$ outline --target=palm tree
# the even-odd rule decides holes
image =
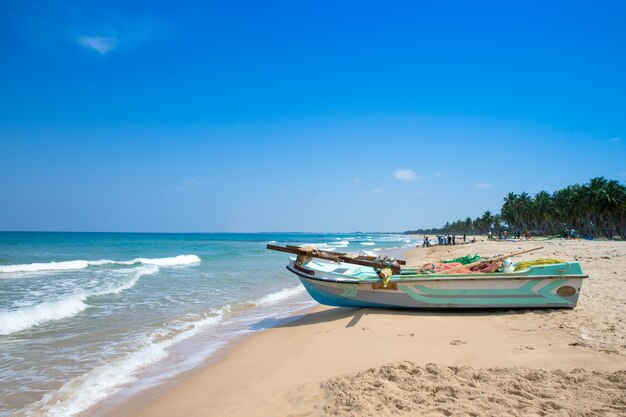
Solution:
[[[596,201],[597,209],[605,224],[605,235],[612,239],[614,230],[617,230],[619,235],[620,213],[623,217],[623,212],[622,210],[626,201],[626,187],[613,180],[607,181],[605,180],[601,189],[599,189],[596,195]]]
[[[501,215],[497,213],[493,217],[493,225],[495,230],[499,230],[503,229],[502,220]]]
[[[626,240],[626,186],[615,180],[608,180],[603,177],[591,178],[588,183],[571,185],[550,194],[546,191],[539,191],[533,198],[526,191],[519,194],[509,192],[504,198],[500,213],[493,214],[489,211],[473,220],[468,217],[464,220],[458,220],[452,223],[447,223],[442,230],[448,233],[487,232],[493,227],[500,231],[504,222],[510,228],[527,229],[540,233],[559,233],[565,228],[575,228],[581,234],[595,237],[601,235],[612,239],[616,233]]]
[[[518,195],[510,191],[504,199],[504,203],[501,209],[501,215],[503,220],[510,226],[519,227],[519,220],[517,217],[516,207],[517,205]]]
[[[492,227],[494,218],[493,217],[493,216],[489,210],[487,210],[483,215],[481,218],[481,223],[485,231],[488,232]]]
[[[517,216],[522,227],[522,228],[526,229],[530,228],[532,221],[532,209],[533,201],[529,194],[523,191],[518,197],[516,207]]]
[[[466,234],[471,232],[472,230],[472,219],[469,217],[467,217],[464,222],[463,227],[464,233]]]
[[[550,222],[552,211],[552,202],[551,195],[545,191],[541,191],[535,195],[534,202],[532,209],[532,213],[533,221],[535,228],[542,233],[547,232],[550,228]]]

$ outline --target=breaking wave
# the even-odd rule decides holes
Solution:
[[[206,314],[192,314],[173,320],[160,329],[145,337],[135,350],[124,354],[117,358],[94,368],[86,373],[66,382],[56,391],[48,393],[40,400],[32,404],[24,410],[27,415],[35,414],[56,417],[72,416],[81,413],[101,400],[114,394],[127,385],[137,380],[137,375],[140,370],[167,357],[169,348],[176,344],[197,334],[207,327],[223,323],[225,316],[232,314],[233,307],[230,303],[221,308],[210,311]],[[301,293],[305,290],[301,284],[296,287],[288,288],[266,295],[250,303],[259,306],[271,304]]]
[[[154,332],[146,338],[137,349],[111,361],[98,366],[80,376],[68,381],[56,391],[48,393],[39,401],[28,406],[27,415],[33,410],[38,415],[65,417],[77,414],[87,409],[101,400],[117,392],[125,385],[133,382],[137,379],[136,375],[139,370],[166,357],[168,353],[167,348],[196,334],[207,326],[219,324],[228,308],[224,308],[206,315],[195,321],[181,319],[172,321],[162,329]]]
[[[32,306],[24,307],[16,310],[8,311],[0,311],[0,335],[7,335],[28,329],[47,322],[59,320],[75,316],[89,307],[85,302],[89,297],[116,294],[118,294],[134,286],[142,276],[149,275],[158,272],[159,268],[154,265],[148,265],[137,268],[134,272],[129,280],[120,285],[112,285],[102,289],[87,291],[81,291],[53,301],[48,301]]]
[[[84,411],[101,400],[117,392],[124,386],[137,380],[137,373],[143,368],[165,358],[168,354],[168,349],[175,344],[195,335],[207,327],[222,323],[225,316],[231,314],[232,306],[228,305],[203,315],[189,315],[172,321],[160,329],[145,337],[136,350],[126,353],[118,358],[98,366],[84,374],[68,381],[56,391],[48,393],[39,401],[30,405],[25,411],[30,415],[33,410],[38,415],[43,415],[53,417],[62,417],[75,415]],[[267,295],[252,302],[257,306],[270,304],[304,292],[304,287],[300,285],[292,288],[287,288]]]
[[[293,296],[304,292],[305,290],[301,284],[297,286],[292,288],[287,288],[267,295],[260,298],[253,302],[256,305],[261,305],[270,304]]]
[[[59,320],[76,315],[84,310],[88,307],[84,302],[85,296],[81,294],[63,298],[59,300],[46,302],[33,306],[12,311],[6,311],[0,312],[0,335],[8,335],[50,321]]]
[[[198,255],[189,254],[187,255],[181,255],[173,257],[157,258],[138,258],[128,261],[99,260],[93,261],[77,260],[57,262],[22,264],[0,266],[0,273],[31,272],[49,271],[76,270],[84,269],[90,266],[113,265],[131,265],[138,264],[164,266],[188,265],[202,262]]]

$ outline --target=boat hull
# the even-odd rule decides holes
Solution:
[[[392,279],[385,288],[380,280],[370,279],[355,280],[326,273],[322,271],[297,266],[292,263],[286,268],[297,275],[310,295],[321,304],[340,307],[370,307],[412,309],[423,309],[524,308],[574,308],[577,303],[583,279],[587,277],[582,274],[565,274],[568,268],[548,268],[548,272],[561,271],[554,274],[536,274],[545,268],[523,274],[498,274],[461,276],[445,275]]]

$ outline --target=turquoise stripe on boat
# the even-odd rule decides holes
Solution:
[[[518,288],[512,289],[469,289],[455,290],[435,289],[420,285],[415,286],[416,289],[423,293],[435,295],[456,295],[479,296],[483,295],[487,296],[492,295],[536,295],[532,290],[533,286],[537,285],[538,281],[532,280]]]
[[[555,295],[550,292],[554,289],[568,281],[566,280],[557,280],[542,288],[536,293],[528,292],[529,288],[527,283],[518,290],[526,288],[526,292],[515,293],[515,295],[525,295],[529,298],[512,297],[467,298],[461,297],[431,297],[417,292],[417,288],[413,288],[407,285],[399,285],[399,289],[409,296],[416,300],[424,303],[441,305],[445,304],[462,305],[491,305],[495,304],[514,305],[522,304],[527,305],[566,304],[571,304],[571,302]],[[435,290],[440,295],[448,295],[452,296],[457,295],[487,295],[487,294],[466,293],[459,294],[465,290]],[[493,290],[494,292],[489,295],[513,295],[513,293],[505,292],[510,290]],[[490,291],[492,290],[466,290],[468,291]],[[542,297],[531,297],[539,294]]]

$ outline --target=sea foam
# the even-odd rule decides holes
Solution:
[[[40,304],[12,311],[0,311],[0,335],[8,335],[50,321],[58,320],[77,315],[88,307],[84,302],[86,296],[83,294],[77,294],[54,301],[45,302]]]
[[[8,265],[0,266],[0,273],[23,272],[53,271],[62,270],[77,270],[86,268],[90,265],[90,261],[78,260],[72,261],[56,262]]]
[[[118,294],[134,286],[142,276],[153,274],[158,272],[159,268],[153,264],[140,267],[133,271],[130,279],[119,285],[111,285],[104,288],[88,291],[80,291],[56,300],[48,301],[32,306],[23,307],[16,310],[4,311],[0,310],[0,335],[7,335],[21,331],[47,322],[59,320],[75,316],[89,307],[85,302],[89,297]]]
[[[225,316],[231,313],[231,305],[227,304],[221,308],[212,310],[207,314],[186,316],[173,320],[160,329],[145,337],[136,350],[123,354],[117,358],[96,367],[84,374],[66,382],[63,386],[56,391],[48,393],[39,401],[30,405],[26,411],[53,417],[64,417],[79,414],[103,399],[116,393],[124,386],[137,380],[137,373],[142,369],[165,358],[170,347],[197,334],[208,326],[213,326],[223,322]],[[301,284],[296,287],[288,288],[264,296],[252,302],[258,306],[271,304],[303,292],[304,288]]]
[[[137,379],[136,374],[141,369],[166,357],[168,353],[168,348],[198,333],[205,327],[218,324],[223,320],[223,316],[229,310],[227,306],[193,321],[183,320],[175,320],[167,324],[164,328],[149,335],[137,349],[96,367],[86,373],[67,382],[56,391],[48,393],[39,401],[29,406],[27,411],[33,411],[33,414],[54,417],[62,417],[71,416],[82,412],[103,399],[119,391],[123,386],[133,382]]]
[[[297,287],[288,288],[269,294],[258,299],[253,302],[256,305],[264,305],[274,303],[301,293],[305,291],[304,287],[301,285],[295,286]]]
[[[88,268],[89,266],[116,265],[130,265],[139,264],[163,266],[189,265],[202,262],[197,255],[190,254],[188,255],[181,255],[173,257],[157,258],[138,258],[128,261],[115,261],[106,259],[93,261],[77,260],[58,262],[39,263],[8,265],[0,266],[0,273],[33,272],[70,270],[78,270]]]

